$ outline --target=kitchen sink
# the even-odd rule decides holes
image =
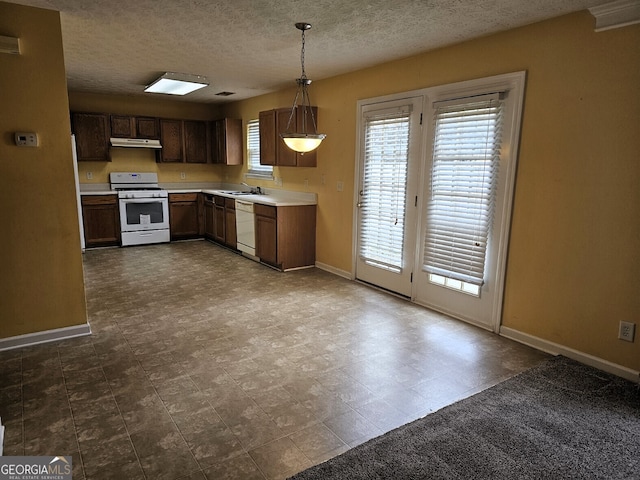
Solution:
[[[254,192],[248,191],[222,191],[221,193],[237,196],[246,195],[266,195],[263,193]]]
[[[253,194],[252,192],[242,191],[221,191],[221,193],[232,195],[249,195]]]

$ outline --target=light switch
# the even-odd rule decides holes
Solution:
[[[38,146],[38,138],[37,133],[33,132],[15,132],[15,142],[17,146],[21,146],[36,147]]]

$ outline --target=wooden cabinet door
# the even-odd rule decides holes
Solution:
[[[242,119],[230,119],[226,118],[211,122],[211,155],[213,163],[228,165],[243,165],[243,150]]]
[[[78,161],[110,161],[109,146],[109,116],[105,114],[81,113],[72,113],[72,123],[73,131],[76,137],[76,148]]]
[[[225,239],[225,244],[230,247],[235,249],[237,246],[237,237],[236,218],[236,214],[235,209],[225,208],[225,220],[226,224]]]
[[[259,215],[255,215],[256,227],[256,256],[266,263],[277,265],[278,261],[277,252],[277,219]]]
[[[289,119],[291,115],[291,108],[286,109],[276,109],[276,136],[275,140],[276,144],[276,165],[283,166],[297,166],[297,161],[296,152],[288,148],[284,142],[280,137],[280,134],[286,132]],[[294,111],[294,116],[292,120],[291,130],[297,130],[296,115]]]
[[[160,132],[162,148],[161,151],[161,162],[183,162],[183,147],[182,124],[181,120],[160,119]]]
[[[118,203],[116,195],[94,195],[89,196],[82,196],[81,200],[86,247],[113,246],[120,244],[120,227]]]
[[[110,121],[111,137],[122,138],[134,138],[135,134],[134,126],[133,117],[126,115],[110,115]]]
[[[209,239],[214,239],[215,234],[214,225],[214,205],[212,199],[205,198],[203,206],[203,210],[204,236]]]
[[[259,112],[259,126],[260,148],[260,163],[264,165],[276,165],[276,119],[274,110]]]
[[[149,117],[136,117],[128,115],[110,115],[111,137],[122,138],[132,138],[155,139],[159,139],[159,123],[157,118]]]
[[[213,214],[214,240],[221,243],[225,243],[225,216],[224,197],[214,196]]]
[[[160,139],[159,128],[159,122],[157,118],[149,117],[135,117],[135,132],[136,138],[153,139]]]
[[[185,159],[187,163],[207,163],[208,152],[207,151],[207,124],[203,121],[184,121],[184,132],[185,154]]]
[[[199,236],[199,217],[197,193],[191,194],[169,194],[169,215],[171,238],[176,239],[193,238]]]

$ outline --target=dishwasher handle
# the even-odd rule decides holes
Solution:
[[[254,206],[253,202],[247,202],[239,200],[236,199],[235,202],[236,210],[252,213],[254,212]]]

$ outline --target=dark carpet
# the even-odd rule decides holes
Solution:
[[[292,477],[296,480],[368,479],[640,479],[640,393],[638,385],[563,357],[555,357],[534,368],[482,392],[374,439],[324,463],[310,468]]]

